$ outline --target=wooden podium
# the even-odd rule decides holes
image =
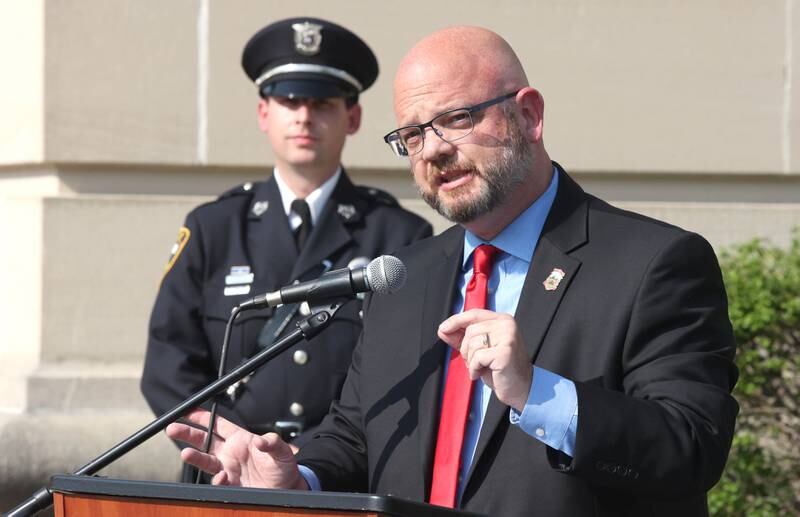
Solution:
[[[132,515],[146,517],[174,516],[205,517],[252,517],[256,516],[283,517],[314,516],[321,517],[376,517],[380,516],[413,517],[480,517],[476,514],[406,500],[395,497],[350,493],[316,492],[225,487],[133,481],[70,475],[60,475],[51,477],[50,489],[54,498],[55,517],[94,516],[125,516]]]

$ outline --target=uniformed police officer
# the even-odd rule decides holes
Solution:
[[[358,131],[362,112],[357,97],[375,81],[379,70],[375,56],[359,37],[339,25],[315,18],[296,18],[275,22],[256,33],[243,49],[242,68],[259,88],[258,121],[274,152],[275,167],[269,180],[241,185],[189,213],[175,245],[151,315],[147,352],[141,386],[145,397],[157,415],[164,412],[216,378],[225,325],[233,307],[252,296],[277,289],[293,281],[314,278],[329,269],[365,264],[367,260],[432,234],[429,223],[399,207],[394,197],[375,189],[354,186],[339,163],[346,137]],[[220,406],[220,414],[259,433],[274,431],[291,440],[318,423],[327,411],[331,400],[338,396],[360,328],[360,302],[348,303],[322,335],[292,347],[240,384],[229,389]],[[305,312],[295,306],[242,313],[234,324],[227,361],[229,370],[270,343]]]

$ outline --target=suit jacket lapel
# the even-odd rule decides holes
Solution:
[[[347,175],[343,172],[312,231],[291,272],[291,278],[295,280],[311,269],[319,265],[323,260],[328,259],[352,240],[351,233],[347,226],[357,222],[363,217],[366,205]],[[347,208],[340,213],[340,206]]]
[[[253,271],[256,273],[256,280],[260,277],[268,279],[265,284],[267,289],[277,289],[289,281],[291,270],[297,258],[296,246],[283,207],[279,191],[274,180],[270,179],[257,185],[247,215],[248,220],[247,229],[247,245]]]
[[[556,164],[559,171],[559,189],[539,240],[520,298],[515,317],[521,324],[520,330],[527,346],[532,363],[535,360],[548,328],[561,300],[578,272],[581,262],[568,254],[588,241],[587,219],[588,215],[588,199],[580,187]]]
[[[587,199],[581,188],[555,163],[559,173],[559,188],[543,229],[524,283],[515,315],[532,363],[534,363],[552,319],[566,291],[578,272],[581,262],[567,254],[587,241]],[[468,484],[483,453],[503,418],[508,418],[508,406],[503,404],[492,394],[485,414],[472,464],[466,481]],[[552,274],[554,279],[563,274],[559,281],[548,281]]]
[[[464,234],[463,228],[455,226],[434,239],[439,248],[433,259],[433,266],[429,268],[425,281],[426,285],[423,303],[421,336],[419,357],[433,353],[439,367],[435,374],[428,377],[420,392],[419,401],[419,437],[420,463],[422,467],[423,485],[425,493],[421,495],[427,502],[430,488],[435,441],[439,418],[439,402],[442,385],[442,375],[447,345],[437,338],[437,331],[439,324],[452,314],[452,308],[462,261]]]

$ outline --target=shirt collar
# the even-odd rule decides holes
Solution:
[[[319,187],[310,193],[305,199],[310,208],[312,224],[316,225],[318,220],[325,205],[333,192],[342,172],[341,166],[339,166],[333,176],[327,180]],[[277,167],[273,169],[273,176],[278,187],[280,193],[284,211],[289,218],[291,226],[294,228],[300,225],[300,218],[291,211],[291,204],[297,197],[288,185],[283,179]]]
[[[505,228],[493,239],[487,242],[468,231],[465,232],[462,268],[466,269],[474,249],[481,244],[490,244],[513,256],[530,263],[546,219],[554,201],[558,186],[558,171],[554,165],[551,182],[543,194],[538,198],[511,223]]]

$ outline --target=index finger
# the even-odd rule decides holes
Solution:
[[[240,427],[217,414],[214,429],[214,434],[226,439],[240,429]],[[206,410],[197,408],[193,410],[183,418],[206,429],[208,429],[210,418],[210,412]]]
[[[470,325],[479,322],[488,321],[497,317],[497,313],[486,309],[471,309],[467,311],[452,315],[440,324],[438,330],[443,333],[450,334],[464,330]]]

